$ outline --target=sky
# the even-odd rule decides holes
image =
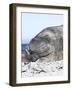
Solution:
[[[22,43],[24,44],[29,43],[31,39],[35,37],[37,34],[45,28],[52,26],[62,25],[64,20],[63,15],[59,14],[46,14],[32,13],[22,13],[21,17],[22,15],[21,19],[22,17],[21,22],[22,27],[21,25],[22,29],[22,36],[21,34],[22,38]]]

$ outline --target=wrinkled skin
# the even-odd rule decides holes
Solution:
[[[53,53],[54,53],[54,54],[57,59],[62,59],[63,57],[62,53],[63,51],[63,25],[58,26],[50,27],[43,29],[45,30],[43,30],[30,41],[29,46],[29,52],[30,54],[25,57],[30,61],[35,61],[42,57],[45,57]]]

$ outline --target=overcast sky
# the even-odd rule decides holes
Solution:
[[[30,40],[37,34],[45,28],[48,27],[53,26],[62,25],[64,20],[63,19],[63,15],[49,14],[44,14],[30,13],[22,13],[22,43],[29,43]]]

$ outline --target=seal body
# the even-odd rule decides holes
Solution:
[[[30,58],[28,58],[32,61],[35,61],[41,58],[45,58],[43,57],[47,58],[46,57],[50,59],[52,58],[54,60],[62,60],[63,58],[63,25],[59,25],[61,26],[57,26],[49,27],[44,29],[31,40],[29,44],[29,48]]]

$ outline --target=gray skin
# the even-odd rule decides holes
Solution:
[[[54,59],[58,60],[62,60],[63,58],[63,52],[62,54],[63,50],[63,25],[59,25],[61,26],[57,26],[49,27],[44,29],[30,41],[29,46],[29,51],[27,51],[31,54],[27,55],[26,56],[27,60],[29,61],[33,61],[34,62],[39,59],[43,57],[50,56],[51,59],[51,54],[53,58],[54,56]]]

